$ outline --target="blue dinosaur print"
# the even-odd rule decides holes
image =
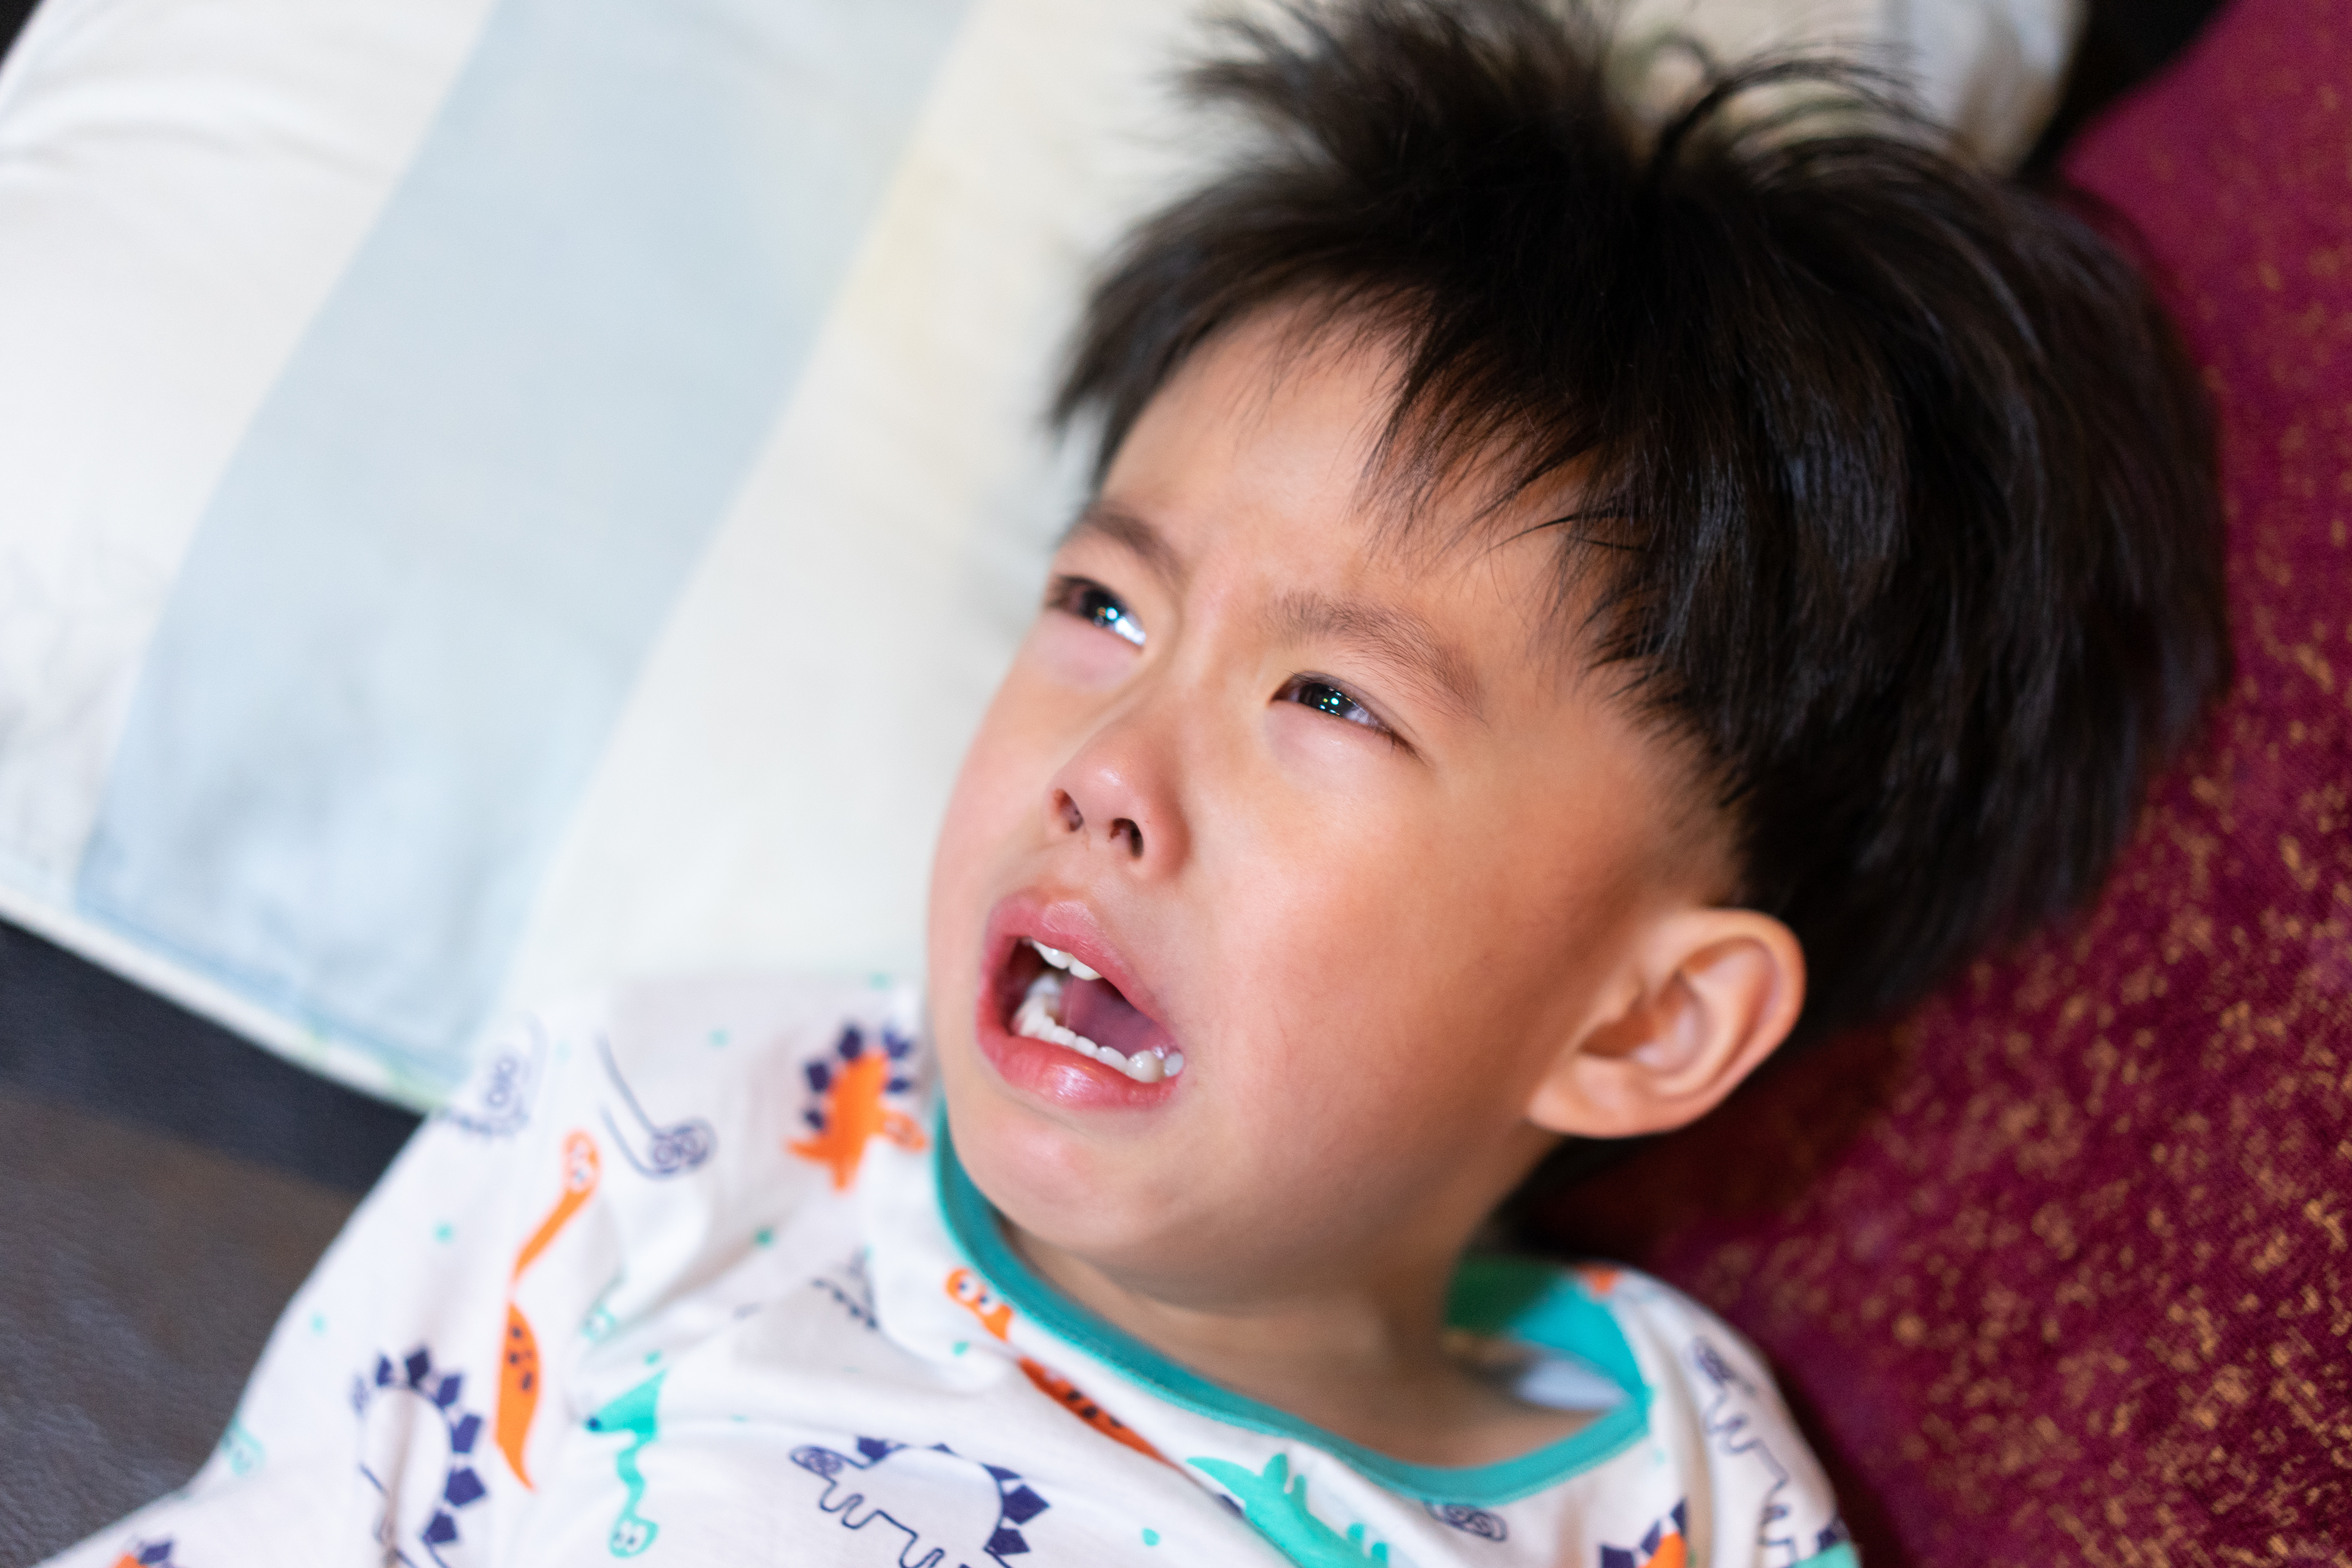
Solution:
[[[1187,1462],[1221,1484],[1239,1500],[1246,1521],[1300,1568],[1348,1568],[1367,1563],[1388,1563],[1391,1555],[1386,1542],[1366,1544],[1364,1524],[1350,1525],[1344,1537],[1312,1513],[1307,1505],[1306,1478],[1290,1479],[1287,1455],[1276,1453],[1261,1472],[1253,1472],[1238,1463],[1213,1458],[1195,1458]]]
[[[665,1371],[640,1384],[605,1405],[588,1418],[586,1427],[593,1433],[626,1433],[633,1440],[615,1458],[615,1469],[627,1495],[610,1536],[607,1548],[613,1556],[625,1558],[641,1554],[652,1545],[659,1531],[658,1524],[644,1517],[639,1510],[647,1486],[638,1458],[642,1450],[658,1436],[657,1404],[660,1388],[667,1374]]]
[[[1640,1542],[1632,1550],[1603,1543],[1599,1550],[1600,1568],[1683,1568],[1687,1559],[1687,1500],[1678,1500],[1666,1516],[1653,1522]]]
[[[1510,1539],[1507,1524],[1500,1516],[1482,1508],[1465,1504],[1431,1502],[1423,1505],[1433,1517],[1454,1529],[1486,1541],[1501,1543]]]
[[[879,1330],[874,1304],[874,1289],[868,1268],[868,1249],[861,1247],[834,1270],[810,1279],[811,1287],[826,1293],[858,1323],[869,1330]]]
[[[793,1450],[793,1462],[828,1482],[818,1506],[849,1530],[863,1531],[878,1521],[906,1534],[897,1560],[902,1568],[941,1568],[952,1559],[959,1568],[969,1568],[968,1545],[925,1545],[926,1540],[981,1543],[979,1554],[999,1564],[1032,1550],[1021,1528],[1051,1506],[1013,1470],[961,1457],[943,1444],[921,1449],[879,1438],[859,1437],[856,1458],[812,1444]]]
[[[529,1121],[530,1104],[549,1046],[542,1026],[534,1019],[529,1023],[526,1041],[502,1044],[494,1057],[435,1116],[469,1133],[488,1138],[509,1137],[520,1130]]]
[[[1713,1394],[1702,1414],[1702,1425],[1710,1443],[1727,1456],[1744,1458],[1771,1478],[1759,1527],[1758,1543],[1773,1562],[1793,1565],[1807,1554],[1788,1521],[1792,1511],[1784,1496],[1792,1489],[1791,1475],[1760,1435],[1761,1425],[1751,1413],[1762,1398],[1757,1389],[1739,1374],[1709,1340],[1695,1337],[1688,1352],[1694,1368]]]
[[[1761,1436],[1762,1423],[1752,1415],[1763,1397],[1705,1337],[1693,1339],[1689,1352],[1692,1364],[1706,1385],[1714,1391],[1701,1416],[1707,1439],[1725,1454],[1752,1463],[1770,1478],[1757,1539],[1769,1562],[1793,1568],[1814,1563],[1852,1563],[1854,1560],[1849,1530],[1836,1515],[1807,1542],[1792,1518],[1794,1510],[1785,1497],[1794,1487],[1790,1471]]]
[[[656,1124],[645,1111],[621,1073],[607,1038],[600,1035],[596,1042],[608,1079],[628,1113],[635,1133],[625,1133],[609,1104],[601,1107],[604,1122],[625,1158],[643,1175],[664,1179],[694,1170],[706,1163],[716,1150],[716,1135],[709,1121],[696,1117],[667,1126]],[[642,1158],[636,1147],[639,1142],[645,1146]]]
[[[485,1425],[481,1415],[462,1408],[463,1373],[436,1371],[428,1349],[419,1345],[396,1364],[380,1354],[371,1377],[355,1377],[350,1399],[362,1425],[361,1473],[382,1498],[382,1511],[374,1527],[387,1561],[420,1568],[414,1547],[441,1568],[447,1568],[441,1552],[460,1541],[459,1512],[485,1497],[488,1489],[471,1462]],[[437,1491],[394,1497],[383,1478],[403,1475],[409,1441],[409,1424],[396,1413],[404,1402],[425,1406],[446,1435],[447,1458]]]

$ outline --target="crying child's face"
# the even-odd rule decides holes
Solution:
[[[1302,346],[1278,316],[1251,322],[1201,351],[1143,413],[1093,504],[1057,551],[1041,610],[968,753],[938,847],[929,921],[932,1022],[957,1152],[978,1185],[1018,1229],[1152,1289],[1199,1296],[1372,1265],[1390,1247],[1466,1231],[1553,1140],[1528,1119],[1530,1099],[1561,1046],[1616,999],[1602,994],[1644,915],[1707,874],[1678,832],[1671,759],[1589,679],[1540,654],[1557,557],[1539,498],[1470,531],[1439,501],[1402,546],[1363,475],[1390,402],[1389,361],[1377,350]]]

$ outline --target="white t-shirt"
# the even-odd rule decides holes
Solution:
[[[1571,1436],[1507,1463],[1451,1470],[1390,1460],[1196,1377],[1055,1294],[1011,1252],[929,1106],[913,994],[888,987],[772,979],[645,987],[537,1016],[503,1041],[463,1095],[423,1127],[286,1310],[219,1450],[190,1485],[55,1560],[72,1568],[362,1565],[786,1563],[906,1568],[1297,1564],[1853,1567],[1828,1488],[1749,1346],[1688,1300],[1634,1272],[1495,1259],[1466,1264],[1454,1290],[1454,1322],[1528,1398],[1592,1413]]]

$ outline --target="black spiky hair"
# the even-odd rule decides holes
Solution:
[[[1739,900],[1787,921],[1807,952],[1811,994],[1799,1035],[1812,1037],[1910,1002],[1973,953],[2087,900],[2131,827],[2147,776],[2187,740],[2229,676],[2213,446],[2196,376],[2147,284],[2085,216],[1958,164],[1854,68],[1794,58],[1715,73],[1663,127],[1643,126],[1612,97],[1604,29],[1583,6],[1549,11],[1531,0],[1339,0],[1296,5],[1279,26],[1234,25],[1232,49],[1188,74],[1196,98],[1246,111],[1266,132],[1247,159],[1140,226],[1092,291],[1054,411],[1057,423],[1098,418],[1098,477],[1148,403],[1200,346],[1253,313],[1293,303],[1394,342],[1400,369],[1383,449],[1406,474],[1487,466],[1506,496],[1572,477],[1576,512],[1555,528],[1563,645],[1625,671],[1627,700],[1690,746],[1738,846]],[[1795,87],[1842,97],[1870,113],[1806,127],[1739,110]]]

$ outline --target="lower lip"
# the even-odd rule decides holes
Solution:
[[[1058,1108],[1092,1110],[1143,1110],[1163,1106],[1175,1092],[1177,1079],[1168,1079],[1150,1084],[1138,1082],[1114,1068],[1078,1056],[1064,1047],[1010,1032],[996,1015],[995,996],[984,994],[980,1005],[976,1033],[980,1052],[1010,1087]]]

